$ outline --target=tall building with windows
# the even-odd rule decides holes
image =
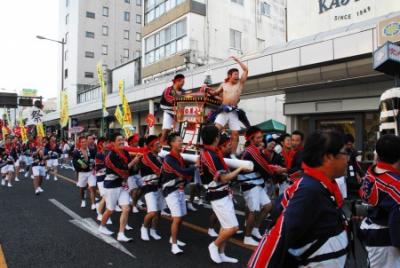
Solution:
[[[104,70],[111,69],[141,56],[141,51],[142,5],[143,0],[59,0],[59,39],[64,38],[65,42],[64,69],[64,87],[68,92],[70,106],[76,104],[85,102],[90,99],[96,99],[100,94],[100,90],[92,90],[98,83],[96,68],[97,63],[102,62]]]
[[[142,78],[145,83],[173,73],[199,66],[206,65],[225,59],[232,55],[236,56],[247,55],[260,51],[267,47],[284,43],[286,39],[286,0],[253,0],[249,1],[237,0],[144,0],[143,16],[144,20],[142,48]]]

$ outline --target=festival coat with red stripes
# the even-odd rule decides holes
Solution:
[[[263,236],[263,237],[248,263],[248,267],[269,267],[273,268],[282,267],[288,268],[293,267],[297,267],[301,264],[290,252],[303,249],[308,244],[327,237],[335,237],[343,233],[345,229],[342,211],[330,192],[321,182],[308,174],[304,174],[302,178],[289,187],[285,192],[281,204],[282,211],[275,224],[271,230]],[[343,247],[334,250],[346,255],[347,239],[347,235],[342,243]],[[305,258],[303,265],[307,264],[309,258]],[[330,249],[338,245],[328,245]],[[329,259],[325,261],[336,261],[336,259]],[[339,266],[329,266],[332,267],[341,267]]]
[[[360,195],[363,200],[372,206],[372,208],[368,209],[368,220],[371,222],[389,228],[375,229],[370,229],[364,236],[366,246],[392,246],[400,248],[400,171],[394,169],[391,165],[381,162],[377,166],[387,171],[379,174],[375,172],[375,166],[370,167],[363,181],[360,191]]]

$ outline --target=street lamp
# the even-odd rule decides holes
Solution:
[[[66,43],[63,37],[61,40],[56,40],[48,38],[38,35],[35,37],[41,40],[45,40],[55,42],[59,44],[61,44],[62,48],[61,65],[61,91],[65,90],[64,89],[64,61],[65,49],[64,47]],[[63,131],[61,128],[61,136],[63,139]],[[61,110],[61,107],[60,108]]]

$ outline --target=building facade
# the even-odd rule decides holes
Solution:
[[[59,40],[64,39],[65,43],[64,68],[64,88],[68,91],[69,105],[73,106],[79,103],[84,103],[88,97],[94,98],[97,92],[92,90],[98,83],[96,68],[97,63],[102,62],[104,70],[111,69],[140,56],[141,52],[142,4],[142,0],[87,0],[83,1],[75,0],[59,0]],[[90,90],[91,94],[84,94]]]
[[[145,0],[143,12],[144,21],[142,49],[142,78],[145,83],[173,73],[211,64],[226,59],[230,56],[239,56],[252,54],[262,50],[266,47],[284,43],[286,39],[285,4],[285,0],[254,0],[250,1],[238,0],[220,0],[216,1],[206,0]]]
[[[385,15],[391,12],[395,12],[400,10],[400,1],[394,0],[287,0],[287,7],[288,41],[332,30]]]

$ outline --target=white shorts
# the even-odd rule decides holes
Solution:
[[[368,258],[370,262],[370,267],[400,267],[400,249],[395,247],[389,246],[387,247],[366,247],[366,249],[368,253]]]
[[[104,181],[100,181],[102,182],[97,182],[97,186],[99,191],[100,196],[103,197],[104,197],[105,194]]]
[[[163,197],[160,191],[156,191],[154,192],[150,192],[144,195],[145,200],[148,214],[150,212],[157,212],[162,210],[164,201]]]
[[[218,219],[222,228],[227,229],[239,226],[239,224],[235,213],[234,204],[231,196],[227,196],[225,197],[217,200],[211,201],[211,204],[212,208]]]
[[[176,190],[168,195],[165,199],[168,207],[170,209],[172,218],[173,217],[181,217],[187,214],[187,210],[186,206],[185,197],[184,191],[178,190]]]
[[[42,177],[46,176],[46,170],[44,166],[33,166],[32,169],[32,173],[34,177],[40,176]]]
[[[96,185],[96,179],[95,174],[94,176],[92,172],[79,172],[78,175],[78,179],[77,186],[81,188],[84,188],[88,186],[89,184],[89,187],[95,187]]]
[[[1,173],[4,174],[11,172],[14,172],[15,168],[14,170],[14,165],[8,164],[1,168]]]
[[[106,203],[106,208],[109,210],[114,211],[118,203],[119,206],[129,205],[129,193],[121,187],[116,187],[118,188],[104,188],[104,195]]]
[[[270,199],[263,188],[260,186],[256,186],[251,189],[243,192],[243,196],[245,200],[247,206],[250,212],[260,211],[262,207],[272,202],[271,201]]]
[[[47,167],[52,168],[52,167],[56,167],[60,164],[58,164],[58,159],[50,159],[48,160],[47,161]]]
[[[70,156],[69,155],[67,152],[66,154],[62,154],[62,158],[64,159],[66,159]]]
[[[163,113],[163,122],[162,127],[163,131],[165,129],[169,130],[173,128],[174,122],[174,118],[172,114],[165,111]]]
[[[129,191],[133,190],[134,189],[142,187],[143,183],[143,182],[140,175],[132,175],[134,176],[129,176],[127,182]]]
[[[229,124],[229,129],[234,131],[238,131],[241,129],[240,124],[240,123],[237,112],[235,111],[233,111],[228,113],[226,112],[222,112],[218,114],[215,120],[215,123],[221,125],[221,126],[225,126],[228,122]]]

